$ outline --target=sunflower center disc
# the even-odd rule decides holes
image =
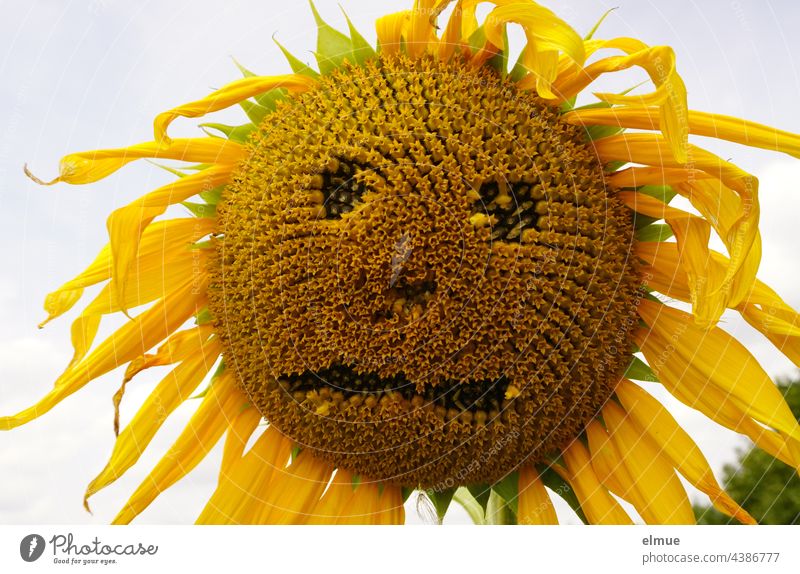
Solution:
[[[314,90],[281,103],[248,142],[249,158],[240,165],[219,206],[220,226],[210,299],[230,369],[234,369],[242,388],[268,421],[316,456],[369,478],[425,487],[495,481],[525,462],[542,461],[576,437],[610,395],[628,360],[637,286],[630,256],[633,233],[630,214],[606,189],[602,170],[580,128],[568,126],[532,92],[520,91],[489,69],[472,70],[460,62],[440,63],[430,59],[381,58],[362,67],[347,67],[323,78]]]

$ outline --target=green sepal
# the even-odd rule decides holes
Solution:
[[[296,445],[292,447],[290,455],[290,459],[291,463],[294,463],[297,459],[297,458],[302,451],[302,447]]]
[[[540,477],[544,485],[564,500],[573,510],[584,524],[588,524],[588,521],[572,488],[568,483],[551,468],[539,469]]]
[[[612,174],[619,170],[629,162],[621,160],[615,160],[609,162],[604,165],[604,170],[606,174]]]
[[[404,504],[413,493],[415,489],[414,488],[406,487],[401,487],[401,494]]]
[[[433,504],[437,514],[440,523],[442,522],[449,507],[455,493],[456,488],[448,488],[438,491],[432,490],[426,490],[426,494]]]
[[[508,65],[509,59],[507,50],[509,45],[508,35],[506,26],[504,28],[503,35],[505,48],[500,51],[487,61],[488,65],[497,71],[502,79],[506,79],[508,75]]]
[[[357,489],[361,482],[361,478],[360,475],[354,474],[352,477],[351,481],[351,485],[354,492]]]
[[[637,188],[637,191],[655,198],[669,205],[671,201],[678,193],[670,186],[647,185]]]
[[[346,60],[353,58],[353,54],[354,50],[353,43],[347,36],[331,27],[322,19],[312,0],[308,0],[310,5],[318,28],[317,45],[315,54],[320,72],[324,75],[330,74],[337,68],[342,66]]]
[[[475,498],[485,511],[488,503],[491,490],[490,486],[486,484],[474,484],[466,486],[472,496]]]
[[[195,251],[199,250],[210,249],[214,247],[214,243],[210,240],[205,240],[203,241],[199,241],[191,244],[188,249],[191,251]]]
[[[315,70],[297,58],[292,54],[279,42],[273,36],[273,40],[282,52],[287,60],[294,73],[299,75],[303,75],[315,79],[319,79],[319,73]]]
[[[165,165],[154,161],[150,159],[144,159],[153,165],[170,173],[180,178],[186,177],[188,175],[182,171],[171,166]]]
[[[659,200],[667,204],[675,197],[676,193],[671,186],[666,186],[646,185],[637,188],[637,192],[644,194]],[[637,231],[655,223],[658,219],[634,212],[634,226]]]
[[[221,198],[225,188],[225,185],[220,185],[209,190],[200,192],[199,194],[202,199],[207,203],[213,205],[218,204]]]
[[[654,223],[637,230],[635,233],[635,237],[638,241],[647,242],[663,242],[673,237],[674,233],[669,225]]]
[[[635,380],[649,382],[658,382],[658,378],[649,366],[636,356],[634,355],[631,362],[623,375],[623,377]]]
[[[212,375],[209,383],[201,392],[195,395],[190,397],[190,399],[201,399],[205,397],[212,386],[215,382],[218,377],[221,376],[225,369],[224,360],[220,360],[218,367]]]
[[[385,489],[385,484],[381,482],[382,483],[378,483],[377,490],[378,488],[378,496],[381,497]]]
[[[203,203],[190,202],[186,201],[180,203],[185,207],[196,217],[201,218],[208,218],[215,217],[216,213],[216,205]]]
[[[238,415],[242,413],[253,406],[251,402],[249,401],[245,401],[241,406],[238,412]]]
[[[523,62],[524,57],[525,53],[525,49],[523,49],[518,58],[514,66],[509,73],[508,76],[512,81],[517,82],[524,78],[527,75],[528,71]]]
[[[255,101],[260,105],[267,108],[271,111],[274,111],[276,102],[287,94],[286,90],[279,88],[277,88],[264,93],[254,96]],[[232,58],[235,64],[244,77],[252,77],[257,75],[242,65],[234,58]]]
[[[518,512],[518,500],[519,492],[518,488],[519,476],[516,471],[509,474],[498,482],[492,485],[492,489],[501,497],[516,515]]]
[[[258,125],[270,114],[270,110],[267,108],[249,100],[244,100],[238,103],[246,114],[248,118],[253,124]]]
[[[204,123],[199,125],[199,127],[211,135],[206,128],[218,131],[228,139],[240,143],[245,143],[252,132],[256,129],[256,125],[252,123],[248,123],[238,126],[233,126],[217,123]]]
[[[460,487],[454,492],[453,501],[460,505],[468,514],[473,523],[477,525],[482,525],[486,523],[485,518],[486,511],[485,509],[485,505],[481,505],[479,501],[472,495],[468,488]]]
[[[207,324],[213,321],[213,316],[211,312],[208,307],[204,307],[195,317],[195,324],[199,326]]]
[[[584,38],[584,42],[585,41],[591,40],[594,35],[604,21],[609,15],[612,12],[619,7],[612,7],[604,13],[592,29],[588,32]]]
[[[624,132],[624,128],[616,126],[593,125],[591,126],[586,126],[585,130],[589,141],[593,141],[607,137],[617,135]]]
[[[358,31],[354,26],[346,13],[342,10],[348,25],[352,47],[352,55],[355,63],[359,65],[363,65],[370,59],[377,58],[377,52]]]

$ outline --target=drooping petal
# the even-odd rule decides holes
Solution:
[[[731,261],[722,284],[716,290],[727,292],[726,296],[730,296],[731,286],[743,267],[757,239],[759,214],[758,195],[758,182],[756,178],[711,153],[694,146],[688,146],[689,164],[721,180],[725,187],[737,193],[741,200],[741,212],[735,222],[728,226],[727,236],[721,237],[729,251]],[[638,163],[646,165],[678,168],[685,167],[674,159],[665,140],[653,134],[620,134],[592,142],[602,161],[621,161]],[[738,289],[743,289],[747,281],[740,281]],[[753,269],[751,264],[744,268],[748,273]]]
[[[181,178],[146,195],[126,206],[115,210],[108,219],[107,225],[112,253],[112,282],[115,286],[119,300],[124,302],[127,279],[131,263],[137,253],[143,232],[150,224],[154,218],[164,213],[168,206],[181,202],[203,191],[208,191],[228,182],[231,176],[232,165],[220,165],[203,170],[196,174]]]
[[[643,351],[651,368],[668,389],[682,388],[684,393],[696,396],[707,394],[710,387],[718,389],[722,395],[744,414],[777,431],[787,439],[787,444],[793,457],[800,461],[800,427],[786,404],[784,399],[763,369],[742,344],[719,328],[701,329],[695,326],[690,315],[665,305],[643,300],[638,307],[640,316],[650,327],[649,332],[641,329],[635,333],[635,341]]]
[[[388,55],[394,55],[399,54],[404,40],[407,35],[411,19],[411,11],[407,10],[386,15],[380,18],[376,22],[376,28],[378,43],[381,53]]]
[[[132,262],[133,266],[143,265],[144,261],[159,258],[170,259],[177,253],[187,249],[190,244],[207,235],[214,229],[215,223],[212,219],[196,218],[182,218],[155,222],[146,228],[142,235],[138,251],[139,260]],[[83,272],[46,296],[44,307],[49,317],[38,326],[43,326],[50,321],[66,312],[80,299],[84,288],[107,280],[111,277],[112,261],[112,252],[110,244],[106,244],[95,259]]]
[[[197,524],[253,524],[255,515],[262,507],[274,473],[283,471],[289,458],[292,445],[291,441],[279,432],[275,427],[269,426],[259,437],[253,446],[244,457],[238,460],[229,468],[221,471],[219,485],[200,514],[197,520]]]
[[[666,456],[674,467],[694,486],[708,495],[715,507],[727,515],[731,516],[746,524],[755,524],[754,519],[731,498],[719,485],[706,459],[698,446],[661,403],[639,386],[630,381],[623,379],[616,387],[615,393],[633,423],[646,433],[654,442],[662,455]]]
[[[220,354],[221,348],[219,340],[215,338],[208,342],[196,355],[184,361],[169,373],[156,387],[130,422],[118,437],[109,460],[105,467],[88,486],[84,498],[84,505],[88,508],[88,499],[123,475],[128,469],[136,463],[156,433],[172,412],[190,396],[207,374]]]
[[[795,134],[746,120],[724,115],[688,110],[688,129],[690,134],[716,138],[743,144],[748,146],[782,152],[800,158],[800,135]],[[578,125],[605,125],[636,129],[653,130],[661,130],[660,109],[653,107],[631,105],[611,108],[585,108],[569,112],[563,116],[565,121]]]
[[[318,502],[330,480],[333,469],[329,464],[315,458],[309,451],[303,451],[294,457],[291,464],[286,469],[275,469],[269,487],[263,494],[263,503],[254,515],[253,521],[257,524],[302,524],[306,522],[310,512]]]
[[[178,117],[199,117],[229,107],[249,98],[276,89],[281,88],[287,90],[291,93],[300,93],[308,90],[315,86],[317,82],[313,78],[303,75],[288,74],[276,76],[249,76],[230,83],[199,100],[187,103],[169,110],[158,115],[154,121],[154,140],[168,145],[172,139],[167,136],[167,129],[170,123]]]
[[[246,406],[248,399],[237,387],[232,376],[222,375],[215,380],[185,428],[164,456],[136,490],[114,520],[114,524],[127,524],[143,511],[161,493],[185,476],[199,464],[241,413]],[[248,411],[257,411],[253,407]]]
[[[519,480],[518,489],[519,493],[517,518],[519,524],[540,525],[553,525],[558,524],[558,518],[552,502],[542,482],[536,469],[529,465],[522,468],[519,473]]]
[[[579,440],[575,440],[562,454],[566,467],[565,469],[555,464],[552,468],[562,476],[573,488],[583,511],[588,521],[592,524],[632,524],[631,518],[601,483],[592,467],[589,454],[585,447]]]
[[[146,142],[123,148],[88,151],[69,154],[61,159],[59,176],[49,182],[45,182],[35,177],[26,169],[26,174],[37,183],[44,185],[52,185],[59,182],[74,184],[82,184],[93,183],[106,177],[132,161],[144,158],[170,159],[201,163],[216,163],[233,164],[243,157],[245,152],[243,146],[230,140],[219,138],[203,137],[205,138],[183,138],[171,140],[168,145],[157,142]]]
[[[97,347],[86,359],[72,366],[57,380],[54,388],[36,404],[12,416],[0,417],[0,430],[7,430],[24,424],[46,413],[65,398],[78,390],[94,379],[143,354],[168,336],[205,305],[205,284],[195,285],[189,283],[166,297],[124,325]]]
[[[562,98],[567,99],[577,94],[603,74],[627,69],[634,66],[643,68],[656,86],[656,91],[643,95],[625,95],[602,93],[595,94],[599,99],[612,104],[630,104],[634,103],[659,106],[659,126],[669,146],[669,155],[680,164],[687,163],[688,135],[689,131],[687,121],[688,109],[686,88],[677,71],[674,51],[669,46],[660,46],[650,47],[640,41],[630,38],[617,38],[609,41],[592,41],[592,51],[602,48],[615,48],[625,52],[627,56],[614,56],[602,59],[591,64],[556,82],[553,89]]]

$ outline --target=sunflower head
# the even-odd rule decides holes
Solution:
[[[504,508],[505,520],[543,524],[557,521],[546,485],[563,496],[587,523],[630,523],[618,499],[628,501],[648,524],[695,521],[679,474],[710,497],[720,509],[746,523],[753,520],[719,487],[701,451],[667,411],[635,379],[659,383],[674,396],[792,465],[800,466],[800,429],[770,379],[743,346],[715,325],[725,309],[735,309],[800,365],[799,316],[756,276],[760,255],[757,179],[687,140],[691,132],[800,155],[800,137],[748,122],[689,110],[672,49],[628,38],[584,39],[551,11],[530,0],[498,0],[482,24],[476,16],[477,0],[417,0],[411,9],[378,19],[376,50],[349,24],[348,36],[327,25],[312,6],[318,29],[317,71],[286,52],[293,74],[265,77],[250,73],[204,98],[161,113],[154,122],[154,140],[126,148],[69,154],[53,182],[91,183],[142,157],[189,161],[176,180],[115,211],[109,219],[110,243],[86,270],[47,297],[48,321],[71,309],[88,285],[105,284],[72,325],[74,359],[51,392],[36,406],[0,421],[0,427],[13,428],[44,413],[89,381],[124,363],[128,366],[113,403],[118,408],[128,382],[144,369],[170,365],[172,370],[120,433],[109,463],[87,489],[87,498],[128,470],[166,417],[213,372],[191,423],[116,518],[127,523],[196,464],[225,435],[219,485],[197,520],[201,522],[401,522],[404,496],[424,487],[442,516],[452,498],[475,510],[476,521],[492,520],[490,508]],[[647,93],[597,94],[598,102],[577,108],[576,98],[600,76],[636,67],[643,69],[654,86]],[[210,137],[171,139],[167,129],[176,118],[201,116],[239,103],[248,117],[244,125],[203,124]],[[103,343],[92,345],[102,317],[120,311],[132,319]],[[521,24],[527,39],[516,65],[509,62],[506,27]],[[181,202],[192,217],[166,218],[167,207]],[[690,200],[697,214],[668,205],[676,194]],[[670,299],[691,304],[691,314],[668,305]],[[728,253],[708,248],[713,231]]]

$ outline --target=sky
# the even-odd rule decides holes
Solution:
[[[21,166],[26,163],[45,180],[56,175],[59,157],[71,151],[119,146],[152,138],[152,117],[181,102],[194,100],[239,76],[231,57],[265,76],[290,71],[271,38],[274,34],[290,51],[310,61],[316,31],[307,3],[268,0],[228,1],[17,0],[0,2],[0,180],[0,204],[5,215],[0,254],[0,414],[12,414],[33,403],[47,391],[70,358],[69,326],[73,313],[39,331],[44,295],[84,268],[107,240],[105,220],[109,212],[168,180],[169,175],[141,161],[92,186],[39,187],[24,177]],[[584,34],[608,8],[617,7],[601,27],[598,37],[634,36],[652,45],[667,44],[675,48],[680,73],[688,87],[690,108],[742,117],[800,133],[799,34],[800,4],[791,0],[686,1],[602,0],[542,1]],[[92,499],[93,515],[82,510],[84,486],[102,469],[114,443],[112,397],[122,376],[119,370],[92,383],[40,419],[13,431],[0,433],[0,523],[108,523],[191,416],[192,406],[181,407],[167,422],[131,472]],[[800,202],[800,161],[784,155],[698,138],[697,142],[760,177],[761,226],[765,252],[759,276],[795,307],[800,307],[800,277],[796,233]],[[189,476],[165,493],[138,520],[144,523],[183,523],[193,521],[215,486],[220,453],[218,448]],[[717,472],[748,443],[654,389],[703,449]],[[733,314],[726,314],[722,326],[742,340],[772,376],[792,375],[794,366]],[[382,14],[407,8],[411,0],[340,0],[342,6],[365,37],[374,41],[374,20]],[[156,374],[143,374],[130,385],[121,411],[124,425],[158,379]],[[318,0],[320,13],[340,29],[346,23],[336,1]],[[640,70],[609,79],[606,87],[625,89],[646,78]],[[172,135],[198,135],[191,120],[176,121]],[[410,501],[408,522],[425,522]],[[236,111],[220,112],[218,121],[238,120]],[[520,47],[520,31],[512,30],[512,46]],[[464,513],[455,513],[450,521],[464,522]]]

